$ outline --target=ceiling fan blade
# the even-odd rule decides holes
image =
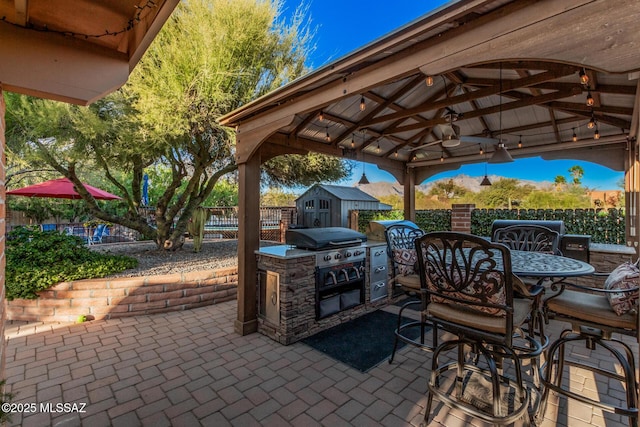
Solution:
[[[457,135],[448,135],[443,138],[442,142],[442,146],[446,148],[450,148],[459,146],[461,141],[458,137]]]
[[[409,151],[412,152],[418,150],[435,145],[439,144],[443,141],[441,140],[435,140],[437,141],[432,141],[428,143],[420,145],[420,146],[410,148]]]
[[[468,136],[461,136],[460,139],[462,142],[469,143],[477,143],[484,144],[486,143],[495,144],[500,142],[500,140],[495,138],[480,137]]]

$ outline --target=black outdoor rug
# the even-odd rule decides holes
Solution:
[[[313,348],[328,355],[332,358],[348,365],[362,372],[366,372],[388,358],[392,352],[395,337],[394,333],[398,319],[397,314],[390,313],[382,310],[378,310],[318,333],[301,341]],[[419,337],[419,326],[406,331],[405,335],[415,339]],[[405,343],[399,342],[398,349],[404,347]],[[412,320],[403,318],[403,324]]]

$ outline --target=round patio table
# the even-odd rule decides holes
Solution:
[[[544,278],[562,278],[583,276],[591,274],[595,272],[595,268],[586,262],[562,256],[538,252],[511,250],[512,272],[518,276]]]

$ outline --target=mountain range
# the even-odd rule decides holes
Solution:
[[[474,192],[478,192],[482,189],[480,183],[484,177],[473,177],[463,174],[451,177],[444,178],[416,186],[416,190],[426,194],[430,192],[431,188],[439,182],[447,182],[452,179],[455,184]],[[404,190],[402,184],[387,182],[375,182],[367,184],[355,184],[355,187],[372,196],[378,198],[382,196],[394,195],[402,196]],[[530,185],[543,190],[552,187],[553,183],[546,181],[517,180],[522,185]],[[491,182],[496,182],[504,177],[494,175],[489,175],[488,177]]]

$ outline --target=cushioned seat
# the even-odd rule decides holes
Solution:
[[[481,328],[491,333],[504,334],[507,332],[506,318],[497,316],[486,314],[461,306],[459,307],[452,304],[430,303],[427,309],[428,316],[433,316],[465,326],[472,328]],[[532,301],[525,299],[514,299],[513,304],[513,324],[519,325],[525,322],[532,309]]]
[[[605,295],[595,295],[577,291],[566,290],[557,297],[550,299],[547,303],[548,310],[554,313],[556,317],[561,316],[580,318],[587,321],[615,328],[622,328],[632,330],[637,329],[637,316],[630,312],[624,314],[619,316],[612,310],[609,301]]]
[[[412,274],[406,276],[400,275],[395,278],[395,282],[407,290],[411,291],[420,292],[420,279],[418,274]]]

